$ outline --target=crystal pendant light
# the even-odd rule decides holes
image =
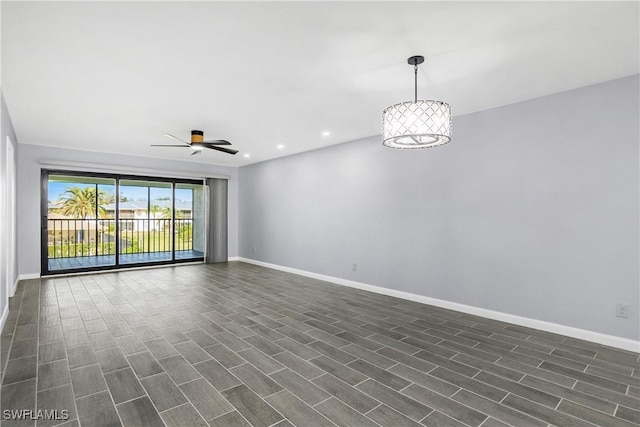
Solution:
[[[396,104],[386,108],[383,112],[382,119],[382,129],[383,145],[388,147],[405,149],[428,148],[445,144],[451,141],[452,116],[449,104],[439,101],[417,99],[417,77],[418,65],[424,62],[424,56],[413,56],[407,59],[407,63],[414,66],[414,101]]]

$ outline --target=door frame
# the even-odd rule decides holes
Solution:
[[[6,235],[8,251],[6,256],[7,268],[6,270],[7,298],[13,296],[15,292],[15,285],[17,282],[17,261],[16,251],[17,245],[17,231],[16,227],[17,203],[15,155],[13,143],[10,137],[6,135],[6,186],[5,193],[6,201]],[[14,278],[14,271],[16,275]]]

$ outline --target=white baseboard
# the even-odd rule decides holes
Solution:
[[[40,278],[40,274],[38,273],[32,273],[28,274],[18,275],[15,280],[10,290],[9,291],[9,297],[13,297],[15,294],[17,287],[18,283],[23,280],[36,279]]]
[[[7,317],[8,319],[9,308],[8,304],[7,304],[4,309],[0,318],[0,331],[3,331]]]
[[[277,265],[242,257],[232,257],[236,260],[312,278],[363,290],[457,311],[501,321],[593,342],[630,351],[640,352],[640,342],[629,339],[586,330],[550,322],[519,316],[482,308],[429,297],[421,295],[386,288],[336,277],[306,271],[284,266]]]
[[[242,261],[240,260],[244,261],[244,259],[241,259],[243,258],[236,256],[232,256],[234,257],[228,257],[228,261]]]

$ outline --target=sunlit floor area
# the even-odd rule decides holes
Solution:
[[[239,262],[209,265],[204,264],[22,281],[10,303],[9,317],[2,333],[2,410],[67,410],[67,420],[49,421],[43,425],[120,426],[379,426],[594,426],[628,426],[640,424],[640,354],[510,324],[350,288]],[[36,425],[33,420],[18,425]],[[15,424],[5,420],[2,427]]]
[[[115,265],[115,255],[101,255],[99,256],[73,257],[65,258],[54,258],[48,260],[50,271],[109,266]],[[155,252],[131,254],[120,254],[120,264],[140,264],[167,261],[171,260],[171,251],[164,251],[162,252]],[[199,251],[189,250],[175,251],[175,256],[176,260],[199,259],[204,257],[204,253]]]

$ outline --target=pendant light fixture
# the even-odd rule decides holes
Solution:
[[[383,112],[382,119],[382,129],[383,145],[388,147],[405,149],[428,148],[445,144],[451,141],[452,116],[449,104],[440,101],[428,100],[417,100],[417,79],[418,65],[424,62],[424,56],[413,56],[407,59],[408,64],[414,66],[414,101],[396,104],[386,108]]]

